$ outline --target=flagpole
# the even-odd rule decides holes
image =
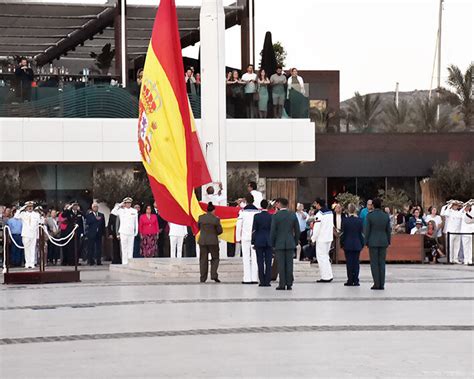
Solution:
[[[226,198],[227,187],[226,127],[226,101],[225,62],[225,15],[222,0],[202,0],[200,15],[201,73],[202,80],[201,89],[201,133],[200,137],[209,170],[213,181],[222,183],[222,193]],[[221,244],[221,258],[226,257],[227,253],[224,244]]]

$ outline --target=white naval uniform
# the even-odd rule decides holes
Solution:
[[[441,210],[441,216],[446,216],[446,233],[461,233],[461,225],[463,214],[460,210],[456,211],[444,205]],[[451,263],[459,263],[459,257],[458,259],[461,243],[461,235],[450,235],[449,242],[449,259]]]
[[[472,235],[462,235],[461,242],[462,240],[464,259],[464,264],[472,264],[473,262],[472,255],[473,239]],[[470,212],[463,212],[462,222],[461,227],[461,233],[474,233],[474,208],[472,208]]]
[[[170,250],[170,258],[182,258],[182,254],[184,239],[187,234],[187,227],[182,225],[175,224],[170,222],[169,225]]]
[[[22,220],[22,234],[21,232],[23,247],[24,245],[25,264],[25,268],[34,268],[36,261],[36,242],[38,237],[38,233],[41,216],[37,212],[31,211],[17,211],[14,217]]]
[[[331,210],[327,209],[321,209],[315,216],[313,231],[311,239],[316,245],[316,255],[320,272],[321,279],[326,280],[333,279],[333,274],[329,257],[329,253],[334,236],[333,235],[333,214]]]
[[[236,238],[237,242],[241,242],[243,266],[243,283],[259,282],[256,251],[252,246],[251,242],[252,238],[253,220],[255,215],[259,213],[259,210],[254,206],[248,206],[240,211],[236,226]]]
[[[133,258],[134,239],[138,232],[138,214],[137,210],[131,207],[129,208],[120,208],[120,205],[116,205],[111,212],[114,215],[119,217],[119,221],[120,223],[118,233],[120,237],[121,249],[122,263],[123,265],[128,264],[129,259]]]
[[[261,201],[263,200],[263,196],[262,192],[255,190],[253,190],[249,193],[251,193],[254,199],[254,206],[258,208],[259,209],[261,209]]]

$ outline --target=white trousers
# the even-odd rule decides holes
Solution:
[[[324,280],[328,280],[333,278],[333,274],[331,264],[329,258],[329,253],[331,245],[331,242],[316,242],[316,255],[318,263],[320,274],[320,278]]]
[[[459,254],[461,242],[461,236],[459,235],[450,235],[449,254],[451,264],[452,263],[459,263]]]
[[[120,234],[121,252],[122,264],[124,265],[128,264],[128,260],[132,258],[133,258],[133,254],[134,242],[135,236],[131,235]]]
[[[31,267],[35,267],[36,255],[36,238],[24,237],[22,237],[22,240],[24,248],[25,264],[25,268]]]
[[[170,240],[170,257],[173,258],[182,258],[182,252],[183,248],[184,236],[169,236]]]
[[[473,264],[472,255],[473,240],[471,235],[464,235],[462,236],[462,240],[464,259],[464,264]]]
[[[255,248],[254,250],[251,245],[251,241],[241,241],[242,250],[243,268],[243,281],[247,283],[250,282],[259,282],[258,276],[258,272],[257,259]]]

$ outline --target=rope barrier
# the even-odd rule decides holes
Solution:
[[[39,228],[42,228],[51,243],[59,247],[63,247],[69,244],[72,240],[74,238],[75,232],[79,226],[76,224],[71,232],[66,236],[59,238],[52,237],[49,233],[45,225],[39,225]],[[15,246],[20,249],[25,249],[24,246],[18,245],[12,235],[10,227],[7,225],[3,226],[4,232],[4,236],[7,230],[10,237],[10,241],[12,241]],[[6,271],[6,250],[7,238],[3,237],[3,269],[2,271],[5,275]],[[63,241],[67,241],[64,243],[59,243]]]

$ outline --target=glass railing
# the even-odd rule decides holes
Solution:
[[[42,74],[35,77],[32,86],[23,86],[16,81],[13,74],[0,74],[0,117],[91,118],[136,118],[138,114],[138,105],[139,89],[137,83],[132,81],[126,89],[120,87],[116,78],[109,76],[94,76],[72,75],[67,76]],[[304,83],[304,91],[300,87],[287,89],[273,94],[271,86],[259,87],[255,93],[246,94],[244,84],[227,85],[227,118],[309,118],[309,85]],[[188,94],[191,108],[196,119],[201,118],[201,98],[199,94]]]

